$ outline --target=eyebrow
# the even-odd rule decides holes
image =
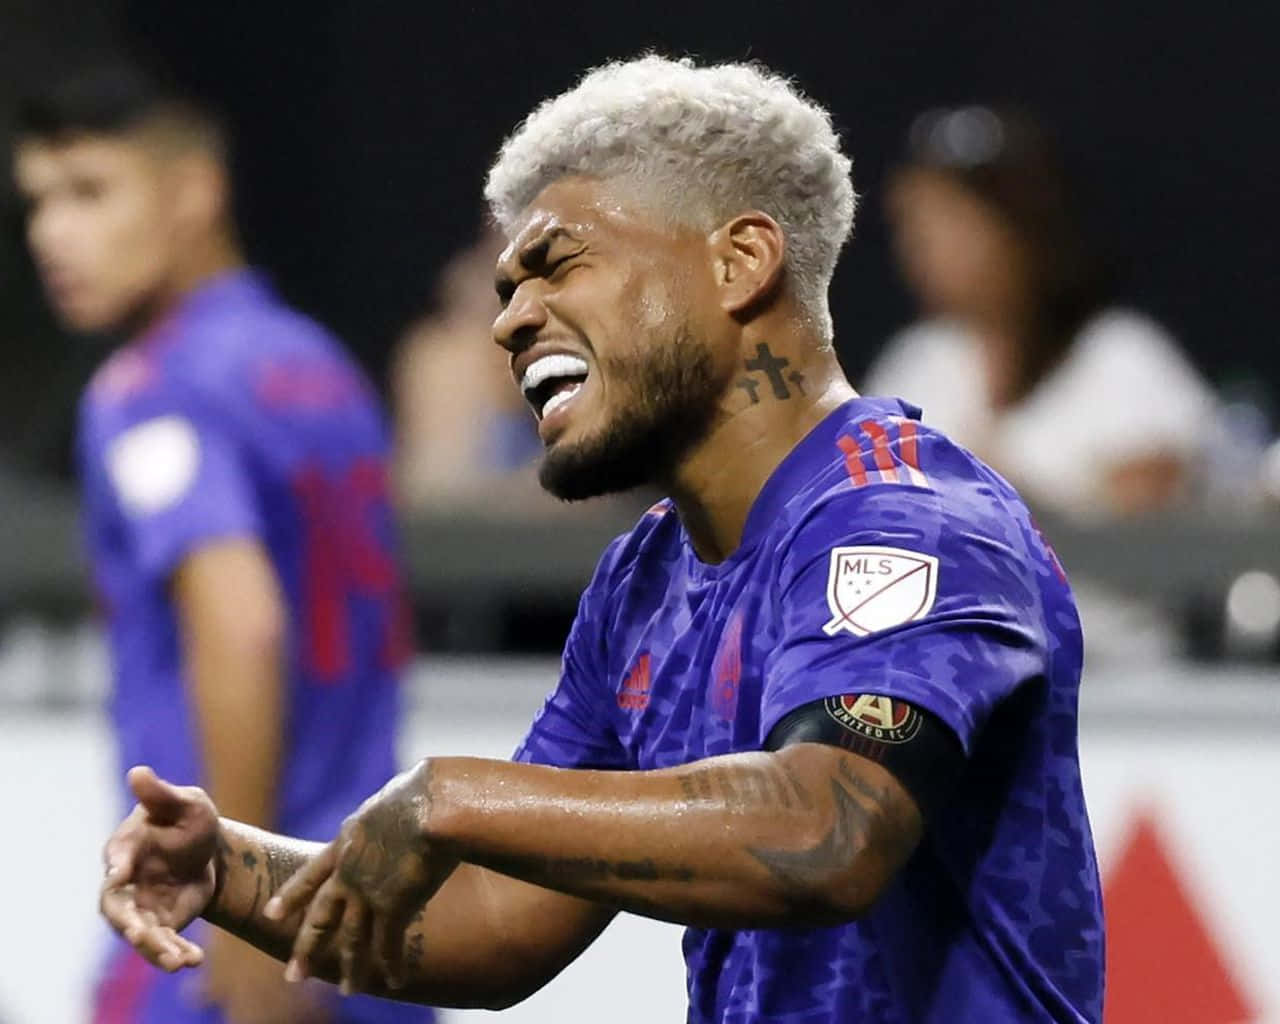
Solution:
[[[548,254],[553,243],[564,237],[576,242],[582,241],[565,226],[556,226],[546,230],[524,245],[517,254],[516,263],[532,277],[541,273],[546,269]],[[500,270],[495,281],[495,289],[504,306],[509,301],[516,288],[516,281]]]

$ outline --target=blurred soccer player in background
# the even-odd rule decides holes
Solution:
[[[102,68],[61,83],[23,106],[14,167],[26,208],[29,244],[53,307],[73,330],[115,332],[129,339],[102,366],[82,399],[78,441],[84,510],[95,581],[109,624],[115,685],[111,707],[123,763],[155,763],[170,777],[200,784],[244,821],[318,838],[331,836],[346,814],[395,771],[399,665],[406,650],[393,528],[386,498],[387,431],[376,398],[333,337],[279,300],[261,275],[245,267],[233,227],[223,131],[209,113],[160,91],[128,68]],[[208,935],[208,961],[196,984],[152,971],[125,944],[113,955],[96,995],[96,1020],[105,1024],[428,1021],[431,1012],[366,998],[341,1004],[331,986],[286,987],[277,964],[224,933]]]
[[[326,848],[262,834],[221,818],[207,796],[136,769],[129,778],[142,803],[108,842],[102,910],[153,961],[171,970],[199,961],[199,951],[172,932],[197,913],[291,960],[290,977],[315,972],[411,999],[502,1007],[539,988],[594,939],[620,908],[685,924],[691,1021],[697,1024],[906,1022],[1099,1021],[1104,941],[1099,886],[1076,749],[1081,633],[1067,581],[1011,487],[896,399],[861,399],[841,376],[826,293],[855,209],[849,167],[825,111],[758,66],[696,66],[652,57],[600,69],[535,111],[507,142],[488,179],[487,197],[510,242],[499,263],[496,337],[540,422],[543,485],[570,500],[654,482],[670,495],[604,553],[565,648],[562,676],[512,762],[429,757],[369,800]],[[260,899],[273,876],[300,869],[271,902]]]
[[[870,394],[900,395],[924,407],[926,420],[977,453],[1016,484],[1033,505],[1084,521],[1149,514],[1182,497],[1213,429],[1213,393],[1163,330],[1148,317],[1112,304],[1105,269],[1086,236],[1067,176],[1046,132],[1025,114],[978,106],[924,113],[910,131],[906,160],[889,181],[888,210],[899,266],[927,317],[893,338],[862,384]]]

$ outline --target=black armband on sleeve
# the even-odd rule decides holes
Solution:
[[[900,699],[876,695],[849,694],[816,701],[796,708],[778,722],[768,736],[764,747],[771,752],[799,742],[814,742],[836,746],[869,759],[887,769],[912,796],[926,821],[930,820],[964,770],[966,761],[962,746],[953,732],[934,715]]]

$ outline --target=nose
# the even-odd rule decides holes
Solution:
[[[31,213],[28,219],[26,231],[29,245],[33,252],[38,258],[45,259],[52,257],[60,246],[62,239],[66,237],[67,217],[59,215],[58,211],[43,205]]]
[[[536,282],[526,281],[517,287],[506,307],[500,312],[493,325],[494,342],[510,353],[515,354],[528,347],[539,330],[546,325],[548,318],[547,310],[536,290]]]
[[[78,237],[75,213],[65,203],[53,202],[43,202],[30,214],[26,228],[27,240],[32,253],[39,263],[62,262],[72,255],[72,250],[77,248]]]

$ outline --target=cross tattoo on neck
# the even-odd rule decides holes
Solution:
[[[759,403],[758,390],[759,386],[757,381],[749,377],[743,377],[736,382],[736,386],[744,389],[747,393],[753,405]]]
[[[757,345],[755,358],[746,360],[743,367],[749,372],[762,372],[768,377],[775,398],[786,399],[790,397],[790,392],[781,371],[789,365],[789,360],[774,356],[767,344],[761,343]]]
[[[804,376],[797,369],[785,376],[782,371],[791,364],[788,359],[774,356],[767,344],[757,344],[755,356],[744,361],[744,369],[750,374],[757,372],[763,372],[768,379],[774,397],[781,400],[792,398],[791,390],[787,385],[788,380],[800,395],[805,395]],[[759,388],[761,382],[752,376],[748,375],[736,381],[736,386],[744,390],[753,405],[758,404],[760,400]]]

